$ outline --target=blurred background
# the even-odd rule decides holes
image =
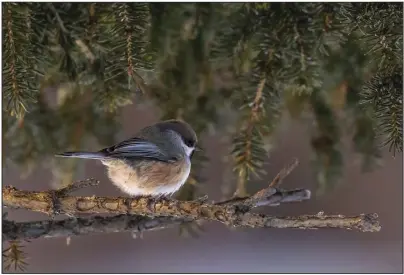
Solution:
[[[403,118],[403,3],[395,3],[84,3],[8,3],[2,3],[2,98],[3,184],[27,190],[44,190],[63,187],[73,181],[93,177],[101,181],[101,186],[78,191],[78,195],[116,196],[119,192],[109,181],[101,164],[95,161],[54,158],[55,153],[79,150],[97,150],[130,137],[143,127],[164,119],[183,119],[191,124],[200,138],[204,151],[193,155],[191,176],[175,197],[182,200],[191,200],[206,194],[213,200],[242,196],[262,188],[286,165],[297,156],[301,164],[285,181],[284,188],[309,188],[314,197],[306,202],[256,210],[276,215],[297,215],[318,213],[352,215],[376,212],[383,227],[379,234],[337,230],[241,229],[231,230],[217,223],[205,223],[198,237],[184,237],[195,234],[194,230],[174,228],[145,234],[143,239],[133,239],[130,233],[74,237],[68,247],[65,239],[32,240],[24,249],[28,256],[27,272],[317,272],[402,272]],[[18,221],[47,219],[44,215],[22,211],[10,211],[8,218]],[[13,258],[10,251],[3,254],[3,263]]]
[[[402,237],[403,227],[402,153],[393,158],[389,152],[383,152],[383,166],[373,172],[362,174],[353,154],[348,151],[344,152],[347,162],[343,172],[344,180],[334,190],[305,202],[294,204],[284,204],[278,207],[256,209],[260,212],[277,215],[290,215],[313,214],[323,211],[327,214],[356,215],[362,213],[378,213],[383,230],[377,233],[364,233],[332,229],[310,230],[274,229],[243,229],[231,230],[218,223],[204,223],[204,231],[195,238],[180,236],[178,228],[144,233],[143,239],[133,239],[130,233],[121,233],[73,237],[68,247],[64,238],[31,240],[23,250],[28,254],[28,273],[132,273],[145,272],[150,273],[207,272],[259,272],[382,273],[403,273]],[[279,171],[295,157],[299,158],[300,164],[284,182],[284,188],[306,188],[316,191],[315,180],[311,171],[309,137],[300,123],[285,121],[285,125],[276,135],[276,145],[265,168],[268,174],[261,180],[252,181],[250,188],[252,192],[265,186]],[[221,184],[226,177],[232,181],[231,167],[221,160],[226,151],[221,133],[212,134],[204,133],[201,141],[210,160],[201,174],[208,180],[200,186],[199,193],[208,195],[210,199],[217,200],[222,198]],[[45,190],[51,188],[52,172],[46,169],[35,170],[28,178],[21,180],[19,168],[3,169],[3,183],[27,190]],[[101,181],[99,187],[78,191],[78,195],[116,196],[122,194],[109,181],[100,163],[82,160],[79,165],[84,167],[82,174],[75,176],[76,180],[93,177]],[[158,120],[155,110],[144,110],[131,106],[124,109],[122,117],[124,136],[129,137],[141,128]],[[9,212],[9,219],[24,221],[46,219],[45,215],[19,210]]]

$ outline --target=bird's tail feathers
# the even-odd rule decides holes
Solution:
[[[57,157],[68,157],[75,158],[92,159],[105,159],[106,157],[106,155],[102,152],[65,152],[63,153],[54,155]]]

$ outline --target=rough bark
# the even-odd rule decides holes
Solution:
[[[50,220],[27,222],[17,222],[6,220],[3,221],[3,240],[33,239],[40,238],[66,237],[80,235],[107,233],[123,232],[128,231],[135,233],[141,233],[145,231],[157,230],[183,223],[184,219],[177,219],[169,217],[164,217],[152,218],[144,216],[134,215],[125,215],[123,214],[110,217],[106,217],[96,216],[88,218],[72,218],[56,221]]]
[[[157,230],[187,222],[186,220],[180,218],[164,217],[158,217],[154,218],[150,217],[135,215],[121,215],[106,217],[96,216],[88,218],[71,218],[58,221],[48,220],[44,221],[24,222],[3,221],[3,240],[32,239],[43,237],[47,238],[54,237],[66,237],[78,235],[123,232],[129,231],[135,233],[141,233],[145,231]],[[377,217],[374,213],[373,215],[362,215],[355,217],[346,217],[339,215],[330,216],[322,215],[309,215],[294,217],[278,217],[264,216],[258,217],[254,215],[246,217],[252,219],[248,225],[254,227],[281,228],[295,228],[304,229],[327,228],[357,229],[364,232],[372,232],[379,231],[380,227],[377,221]]]
[[[295,202],[310,199],[310,190],[301,189],[286,191],[278,188],[282,181],[292,170],[297,164],[296,160],[291,166],[282,170],[266,188],[249,197],[232,199],[227,201],[216,203],[207,203],[207,197],[193,201],[181,201],[164,198],[157,199],[149,197],[130,198],[116,197],[97,197],[71,196],[70,193],[80,188],[97,185],[98,181],[88,180],[75,183],[63,189],[38,192],[21,190],[8,186],[4,187],[2,191],[4,207],[19,208],[45,213],[52,216],[59,214],[66,214],[72,216],[79,216],[83,214],[112,214],[116,217],[104,217],[76,218],[59,221],[48,221],[21,223],[6,221],[3,226],[3,234],[6,239],[64,236],[92,233],[145,230],[150,230],[166,227],[170,225],[197,220],[217,221],[229,226],[280,228],[298,228],[302,229],[329,228],[356,229],[363,232],[375,232],[381,229],[376,214],[363,214],[351,217],[336,215],[329,216],[322,214],[291,217],[277,217],[254,213],[250,210],[258,206],[275,206],[284,202]]]

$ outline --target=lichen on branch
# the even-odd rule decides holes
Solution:
[[[316,228],[330,228],[353,229],[365,232],[378,232],[381,228],[375,214],[363,214],[351,217],[346,217],[342,215],[325,215],[321,213],[314,215],[305,215],[294,217],[278,217],[261,214],[251,213],[252,209],[259,206],[274,206],[284,202],[299,202],[310,198],[310,191],[305,189],[290,190],[288,191],[279,189],[279,185],[297,164],[296,160],[292,165],[282,170],[267,187],[248,197],[231,199],[227,201],[216,203],[207,203],[207,197],[192,201],[181,201],[165,198],[141,197],[137,198],[82,196],[71,196],[70,193],[80,188],[97,185],[98,181],[90,180],[78,182],[62,189],[38,192],[21,190],[8,186],[2,189],[3,203],[6,207],[19,208],[45,213],[52,216],[59,214],[67,214],[73,216],[83,214],[112,214],[116,217],[97,217],[59,221],[48,221],[28,223],[20,223],[6,222],[3,226],[3,233],[10,239],[23,238],[33,238],[41,236],[67,236],[92,232],[108,232],[125,231],[141,227],[149,230],[159,228],[178,223],[189,222],[195,220],[216,221],[232,227],[244,226],[242,227],[289,228],[309,229]],[[68,224],[71,229],[63,231]],[[123,214],[127,219],[122,224]],[[150,219],[140,218],[135,216],[144,216]],[[106,225],[105,229],[100,229],[102,224]],[[128,227],[131,220],[136,222]],[[151,223],[151,226],[144,226]],[[152,219],[156,219],[153,224]]]

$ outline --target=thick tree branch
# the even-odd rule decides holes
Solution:
[[[136,233],[141,233],[145,231],[152,231],[162,229],[179,224],[184,222],[185,220],[168,217],[160,217],[154,218],[136,215],[117,215],[110,217],[105,217],[97,216],[86,218],[71,218],[57,221],[51,220],[27,222],[16,222],[7,220],[3,220],[3,240],[32,239],[40,238],[65,237],[80,235],[106,233],[123,232],[130,231]]]
[[[80,235],[107,233],[126,232],[141,233],[145,231],[153,231],[163,229],[186,222],[184,219],[168,217],[150,217],[135,215],[115,215],[117,216],[107,217],[96,216],[88,218],[71,218],[58,221],[48,220],[44,221],[24,222],[16,222],[3,220],[3,240],[32,239],[43,237],[47,238],[58,237],[66,237]],[[268,221],[265,227],[282,228],[293,228],[306,229],[323,228],[327,227],[332,228],[358,229],[364,232],[372,232],[379,231],[380,227],[377,220],[377,214],[361,215],[357,217],[345,217],[340,215],[328,216],[320,214],[295,217],[268,217]]]
[[[78,235],[118,232],[124,232],[129,231],[133,233],[141,233],[145,231],[151,231],[158,230],[184,223],[192,222],[192,220],[186,219],[167,217],[149,217],[137,215],[117,215],[112,217],[102,217],[98,216],[87,218],[74,218],[57,221],[50,220],[29,222],[22,222],[18,223],[13,221],[3,220],[3,237],[5,240],[30,239],[43,237],[47,238],[54,237],[66,237]],[[299,189],[290,191],[278,191],[270,198],[269,202],[273,202],[277,201],[276,206],[281,202],[301,201],[310,198],[310,191]],[[225,204],[232,205],[240,204],[243,199],[234,199],[228,201],[217,203],[221,205]],[[88,181],[80,181],[77,185],[87,186],[94,182]],[[206,197],[202,197],[199,201],[206,201]],[[268,204],[272,206],[276,204]]]
[[[115,215],[117,216],[107,217],[96,216],[88,218],[73,218],[57,221],[50,220],[29,222],[16,222],[3,220],[3,237],[5,240],[30,239],[43,237],[47,238],[56,237],[67,237],[71,236],[102,233],[121,232],[129,231],[133,233],[141,233],[145,231],[151,231],[158,230],[185,223],[193,222],[189,219],[185,219],[168,217],[151,217],[136,215]],[[309,190],[298,189],[289,191],[277,191],[269,200],[269,206],[277,205],[281,202],[289,202],[300,201],[311,198]],[[217,203],[221,205],[225,204],[230,205],[239,205],[245,198],[240,199],[234,199]],[[89,186],[89,181],[81,181],[76,185]],[[206,201],[207,197],[203,197],[197,201]],[[270,202],[277,202],[273,204]]]
[[[107,214],[120,215],[113,217],[96,217],[85,219],[70,219],[62,221],[49,221],[30,223],[13,223],[8,221],[3,229],[3,234],[8,234],[7,238],[12,239],[22,237],[25,233],[28,238],[38,235],[50,236],[82,234],[86,232],[112,232],[130,230],[140,228],[148,230],[160,228],[173,224],[201,220],[218,221],[229,226],[285,228],[299,228],[303,229],[320,228],[334,228],[355,229],[365,232],[372,232],[379,231],[380,227],[375,214],[352,217],[345,217],[341,215],[328,216],[324,215],[307,215],[295,217],[275,217],[250,212],[252,208],[265,205],[273,206],[283,202],[293,202],[305,200],[310,198],[310,191],[302,189],[287,191],[276,188],[297,164],[296,160],[291,166],[281,171],[267,187],[250,197],[232,199],[227,201],[214,204],[206,204],[206,198],[193,201],[181,201],[164,198],[157,199],[148,197],[132,198],[112,197],[94,197],[70,196],[70,192],[84,187],[96,185],[98,182],[94,180],[81,181],[59,190],[55,190],[39,192],[19,190],[9,186],[3,188],[3,204],[8,207],[21,208],[44,213],[51,215],[60,214],[76,215],[85,214]],[[124,216],[126,221],[121,223]],[[101,225],[107,226],[103,230]],[[138,217],[137,215],[150,217]],[[128,214],[123,216],[118,214]]]
[[[267,217],[258,214],[246,213],[251,208],[239,207],[248,205],[237,202],[231,204],[217,205],[204,203],[200,201],[179,201],[165,198],[155,199],[147,197],[133,198],[111,197],[101,197],[67,196],[58,191],[51,191],[36,192],[19,190],[13,187],[8,187],[3,188],[3,202],[5,206],[15,208],[22,208],[34,211],[41,212],[51,215],[64,213],[72,215],[79,214],[126,214],[152,216],[167,216],[188,219],[200,219],[218,221],[230,226],[249,226],[254,227],[259,226],[263,227],[267,221]],[[259,204],[266,204],[265,200],[260,200]]]

